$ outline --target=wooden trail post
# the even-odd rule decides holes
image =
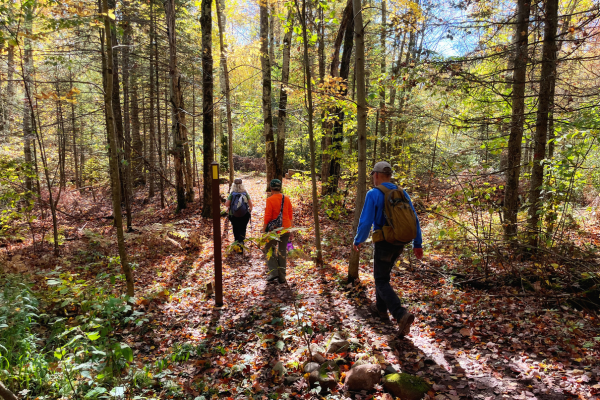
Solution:
[[[219,307],[223,305],[222,274],[222,250],[221,237],[220,214],[220,193],[219,186],[220,182],[219,173],[219,164],[215,161],[211,162],[212,176],[212,203],[213,215],[214,261],[215,293],[215,306]]]

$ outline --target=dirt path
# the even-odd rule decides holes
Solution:
[[[170,373],[190,395],[213,393],[221,397],[234,397],[259,393],[307,393],[297,387],[284,385],[282,379],[273,373],[272,367],[280,360],[286,368],[286,376],[302,373],[302,366],[306,359],[306,342],[299,329],[299,321],[309,324],[314,331],[310,340],[323,347],[333,332],[342,331],[352,339],[353,347],[345,356],[350,363],[364,356],[400,371],[422,376],[434,384],[437,399],[476,398],[481,399],[519,398],[562,399],[576,393],[591,394],[594,389],[587,384],[596,373],[589,368],[573,371],[526,345],[528,337],[500,333],[500,322],[494,313],[483,314],[476,302],[485,300],[481,293],[459,291],[437,274],[418,267],[405,257],[393,273],[392,284],[403,296],[417,315],[417,320],[408,337],[401,340],[396,339],[397,330],[394,324],[383,325],[366,311],[375,294],[369,263],[361,265],[361,284],[356,288],[347,288],[343,283],[346,271],[343,262],[348,250],[343,241],[349,242],[348,223],[338,222],[331,228],[331,221],[323,218],[328,267],[319,271],[310,262],[300,259],[288,260],[288,284],[268,283],[262,252],[252,245],[248,259],[236,254],[225,255],[223,264],[224,306],[220,309],[213,309],[214,298],[206,300],[202,288],[207,276],[212,276],[212,253],[209,223],[198,223],[198,231],[205,240],[198,251],[186,252],[159,276],[154,276],[155,288],[168,290],[168,295],[160,291],[146,307],[151,319],[147,334],[134,338],[139,357],[153,360],[181,350],[183,342],[195,349],[189,361],[173,365]],[[250,178],[243,181],[255,205],[249,237],[258,237],[265,205],[264,178]],[[295,224],[306,229],[294,239],[294,244],[309,253],[312,247],[310,208],[304,199],[291,198],[295,208]],[[498,307],[499,316],[504,312],[506,299],[491,300],[487,298],[483,307]],[[232,240],[231,227],[227,223],[222,234],[224,249]],[[523,300],[519,307],[530,307]]]

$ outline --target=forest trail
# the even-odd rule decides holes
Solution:
[[[190,251],[173,265],[160,266],[163,273],[150,279],[169,290],[142,302],[148,313],[150,321],[144,334],[130,332],[130,343],[144,360],[153,360],[183,351],[185,343],[204,350],[186,362],[172,364],[170,373],[192,396],[203,392],[202,388],[214,388],[221,398],[247,392],[307,393],[296,386],[285,386],[283,378],[272,371],[279,360],[286,369],[285,377],[302,375],[302,366],[307,359],[305,338],[301,335],[296,312],[302,313],[302,320],[314,329],[311,341],[324,349],[333,332],[343,332],[352,343],[351,351],[342,354],[349,366],[362,357],[389,368],[421,376],[433,384],[436,399],[479,398],[483,399],[516,398],[561,399],[570,397],[565,393],[590,393],[587,385],[589,369],[582,370],[547,358],[534,343],[535,330],[519,330],[519,326],[534,319],[539,307],[525,299],[483,298],[477,290],[466,291],[455,289],[442,275],[426,263],[416,267],[404,254],[392,275],[392,284],[418,316],[407,338],[398,341],[396,325],[385,325],[372,317],[366,308],[375,297],[370,263],[361,263],[361,284],[351,289],[344,285],[345,267],[333,262],[321,270],[302,258],[288,259],[288,284],[267,283],[265,263],[261,251],[251,244],[249,257],[233,254],[223,255],[223,285],[224,307],[214,309],[214,298],[205,299],[202,276],[212,276],[212,248],[208,242],[198,251]],[[265,201],[264,178],[250,176],[244,183],[254,202],[253,220],[247,236],[256,238],[261,227]],[[294,237],[294,245],[309,252],[313,242],[309,221],[310,205],[293,196],[295,225],[305,230]],[[222,217],[223,250],[232,240],[231,227]],[[323,250],[328,254],[344,251],[344,244],[331,242]],[[200,221],[200,230],[209,238],[210,220]],[[485,313],[484,309],[501,310],[500,319]],[[334,222],[323,217],[323,224],[329,225]],[[550,322],[551,311],[544,313]]]

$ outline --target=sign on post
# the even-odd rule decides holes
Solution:
[[[222,274],[222,250],[221,237],[220,214],[220,193],[219,186],[220,182],[219,173],[219,164],[215,161],[211,163],[212,175],[212,198],[213,220],[214,253],[214,266],[215,288],[215,305],[219,307],[223,305]]]

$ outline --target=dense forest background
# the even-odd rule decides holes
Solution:
[[[136,0],[7,0],[0,2],[0,382],[0,396],[26,398],[195,398],[368,396],[343,384],[352,362],[364,358],[426,379],[429,398],[526,398],[590,398],[598,393],[600,334],[597,313],[600,302],[598,254],[600,191],[600,44],[599,3],[589,0],[500,1],[358,0],[338,1]],[[422,222],[426,260],[420,263],[405,254],[393,280],[419,315],[411,346],[396,343],[359,312],[373,294],[369,268],[371,249],[358,253],[350,247],[369,183],[369,169],[380,159],[392,163],[396,182],[409,191]],[[230,254],[230,229],[222,218],[226,308],[211,309],[213,195],[211,190],[213,161],[221,168],[220,195],[224,198],[234,177],[243,177],[257,202],[249,261]],[[265,289],[258,273],[264,263],[258,250],[266,238],[258,232],[267,183],[278,177],[295,204],[296,248],[291,256],[293,288],[279,294]],[[326,347],[341,334],[353,348],[337,358],[333,387],[304,378],[305,362],[316,360],[312,345]],[[369,396],[386,399],[393,390],[376,386]],[[496,368],[495,359],[510,360]],[[254,340],[255,350],[243,348]]]

